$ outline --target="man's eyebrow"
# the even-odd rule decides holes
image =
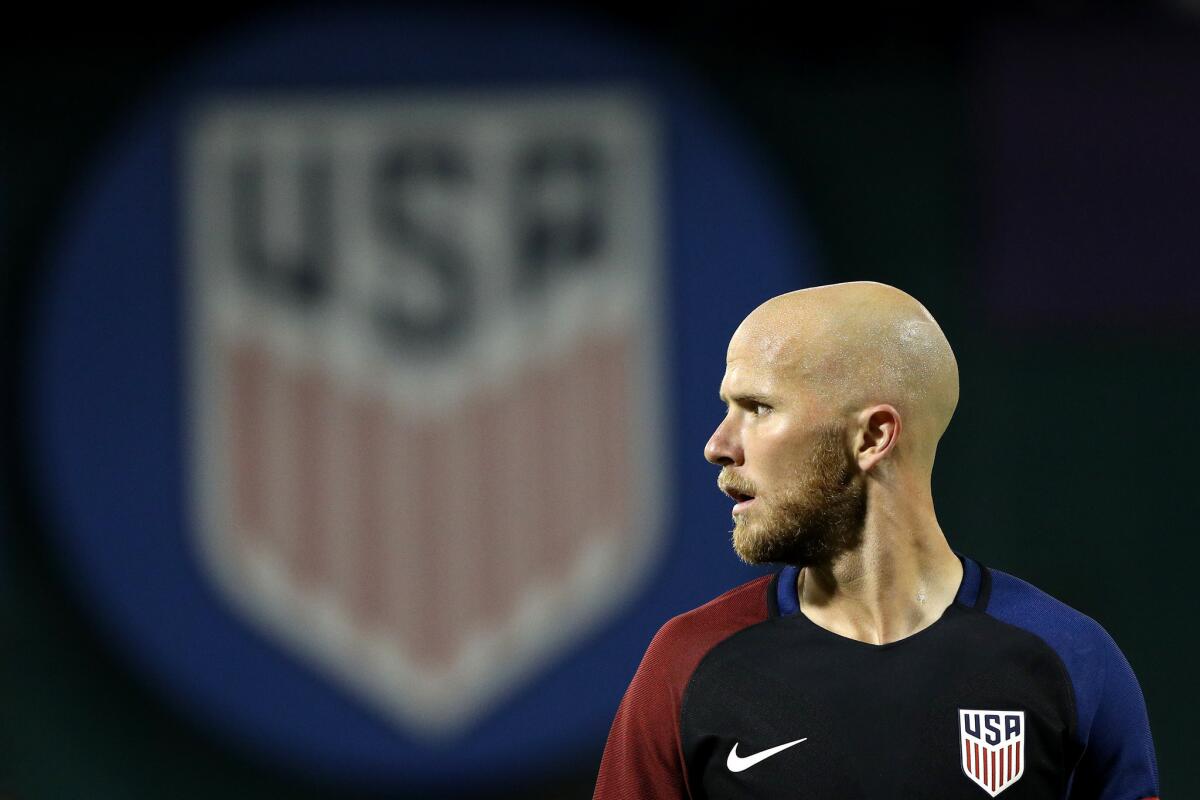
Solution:
[[[770,400],[760,393],[752,392],[736,393],[728,398],[723,393],[719,392],[717,397],[723,404],[728,405],[735,403],[760,403],[770,405]]]

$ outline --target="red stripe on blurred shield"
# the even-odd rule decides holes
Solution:
[[[521,386],[515,382],[498,388],[492,401],[479,411],[483,430],[479,440],[479,463],[484,475],[478,508],[485,512],[476,536],[480,549],[475,563],[476,585],[476,606],[480,612],[476,626],[485,630],[493,630],[495,624],[510,617],[525,574],[525,550],[521,547],[522,535],[529,523],[528,513],[536,499],[536,490],[533,484],[533,469],[538,455],[530,440],[532,433],[532,413],[524,398]]]
[[[635,488],[629,484],[630,476],[635,474],[631,463],[630,440],[630,416],[645,412],[636,405],[640,402],[656,402],[657,398],[633,396],[630,391],[631,380],[629,351],[632,345],[626,336],[608,338],[602,341],[598,373],[601,377],[600,394],[602,401],[597,409],[600,426],[604,433],[600,438],[601,463],[597,471],[598,491],[599,526],[618,538],[637,534],[630,526],[629,501]],[[648,464],[649,469],[661,468],[661,464]]]
[[[346,462],[353,475],[349,483],[352,495],[349,534],[354,539],[348,557],[351,579],[349,588],[351,612],[368,627],[374,629],[385,627],[388,619],[388,596],[393,583],[388,566],[395,563],[387,546],[389,537],[388,500],[392,487],[390,456],[395,446],[389,411],[379,396],[355,398],[350,425],[350,434],[353,454]]]
[[[538,582],[551,582],[564,567],[568,541],[572,534],[569,528],[571,476],[570,463],[572,456],[569,430],[572,423],[572,403],[576,394],[577,370],[565,359],[560,357],[536,367],[531,383],[536,423],[530,444],[539,452],[534,478],[536,487],[536,520],[531,532],[536,540],[533,565],[535,578]]]
[[[231,468],[228,472],[235,534],[248,540],[260,539],[265,536],[268,525],[268,513],[265,480],[268,473],[266,464],[269,405],[268,388],[270,362],[260,348],[251,344],[233,344],[226,347],[223,353],[226,367],[226,384],[229,388],[228,405],[231,411],[227,451],[232,460]]]
[[[512,537],[504,536],[509,520],[513,519],[512,506],[516,496],[512,484],[522,480],[527,471],[520,464],[519,441],[512,435],[519,422],[520,407],[514,402],[513,392],[507,389],[489,391],[490,396],[476,396],[470,400],[466,416],[470,455],[469,463],[473,473],[468,492],[460,499],[467,507],[465,526],[467,546],[462,563],[462,626],[465,636],[492,630],[494,622],[506,618],[511,612],[514,591],[518,586],[518,570],[514,563]]]
[[[429,468],[422,453],[430,434],[394,411],[388,415],[385,466],[381,481],[386,503],[383,556],[384,561],[378,568],[385,581],[388,638],[412,650],[412,643],[419,635],[419,619],[422,608],[422,596],[426,589],[423,580],[424,565],[421,560],[421,522],[419,508],[424,501],[421,495],[431,480],[426,473]]]
[[[407,578],[415,583],[416,637],[406,642],[407,648],[416,659],[428,665],[444,665],[452,654],[450,650],[455,633],[449,627],[452,621],[452,594],[463,589],[450,580],[453,554],[450,546],[464,534],[454,526],[454,504],[470,501],[455,495],[454,452],[460,427],[459,420],[452,418],[427,422],[413,438],[418,447],[411,453],[410,470],[419,488],[405,532],[408,545],[408,558],[421,568],[407,570]]]
[[[330,382],[319,369],[304,368],[293,372],[290,376],[291,405],[287,410],[293,451],[288,464],[293,501],[289,504],[295,536],[290,562],[292,575],[299,585],[308,588],[323,588],[330,582],[333,552],[326,518],[331,502],[331,428],[334,410]]]

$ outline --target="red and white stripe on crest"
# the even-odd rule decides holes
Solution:
[[[964,761],[964,769],[981,783],[986,784],[991,792],[996,793],[998,784],[1001,789],[1007,786],[1020,773],[1021,749],[1018,743],[1014,742],[996,750],[980,747],[979,743],[967,737],[963,739]]]

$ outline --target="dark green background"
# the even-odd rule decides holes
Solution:
[[[756,11],[701,3],[671,12],[628,6],[581,9],[598,22],[647,40],[690,67],[719,97],[777,170],[817,243],[828,281],[871,279],[892,283],[920,298],[941,322],[959,358],[962,383],[960,407],[941,446],[933,482],[940,521],[955,548],[1024,578],[1100,621],[1120,644],[1142,681],[1158,750],[1164,797],[1200,797],[1200,780],[1187,763],[1198,748],[1192,644],[1198,626],[1191,585],[1198,505],[1192,437],[1197,429],[1200,346],[1177,330],[1094,325],[1014,332],[988,327],[979,275],[980,149],[973,127],[974,57],[981,37],[1000,21],[1064,31],[1128,32],[1131,21],[1173,26],[1200,43],[1195,21],[1169,9],[1063,4],[1032,5],[1001,18],[981,12],[939,17],[857,11],[838,16],[812,15],[786,23]],[[365,789],[318,785],[268,767],[174,712],[157,692],[136,679],[101,632],[90,626],[44,537],[45,508],[26,478],[27,453],[15,379],[5,379],[5,532],[0,553],[0,798],[358,796]],[[176,24],[154,31],[115,19],[47,21],[39,30],[7,33],[0,75],[0,257],[3,261],[6,376],[19,374],[21,341],[44,256],[73,184],[140,99],[194,52],[243,24],[248,17],[209,9],[185,30]],[[488,796],[588,798],[603,741],[529,787],[499,787]]]

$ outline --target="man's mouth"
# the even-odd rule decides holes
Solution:
[[[738,513],[748,507],[751,502],[755,499],[755,495],[728,485],[723,485],[719,488],[728,496],[735,501],[735,505],[733,509],[733,513]]]

